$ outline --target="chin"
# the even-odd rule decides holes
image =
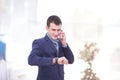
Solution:
[[[57,40],[56,36],[55,38],[54,36],[53,40]]]

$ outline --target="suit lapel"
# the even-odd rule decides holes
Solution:
[[[57,54],[57,51],[53,43],[48,37],[46,34],[45,38],[48,45],[49,47],[50,45],[51,50],[54,50]]]

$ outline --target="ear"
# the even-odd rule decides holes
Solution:
[[[48,30],[48,26],[46,26],[46,30]]]

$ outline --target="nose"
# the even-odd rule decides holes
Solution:
[[[60,32],[56,30],[55,33],[55,35],[58,35],[59,33]]]

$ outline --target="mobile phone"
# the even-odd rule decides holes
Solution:
[[[58,37],[60,39],[62,39],[62,29]]]
[[[60,33],[59,38],[62,39],[62,33]]]

